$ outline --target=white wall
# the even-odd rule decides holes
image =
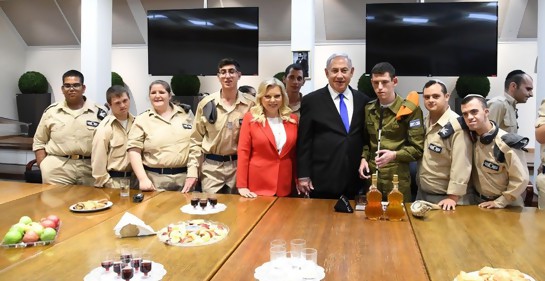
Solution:
[[[3,117],[17,120],[16,95],[19,92],[17,83],[19,78],[23,73],[25,69],[25,49],[26,45],[0,7],[0,95],[2,102],[0,102],[0,117]],[[15,125],[10,125],[0,124],[0,135],[7,135],[19,133],[19,127]]]
[[[133,99],[133,113],[139,113],[148,108],[147,90],[151,81],[158,79],[163,79],[170,83],[170,77],[153,76],[147,75],[147,50],[145,46],[137,46],[125,47],[119,46],[113,48],[112,57],[112,70],[117,72],[121,75],[131,91]],[[50,48],[29,48],[27,52],[25,70],[29,69],[41,71],[50,81],[56,100],[62,99],[62,94],[60,90],[62,73],[71,68],[80,69],[79,49],[59,48]],[[536,83],[537,75],[533,73],[537,54],[537,43],[533,41],[524,42],[500,42],[498,49],[498,77],[489,78],[491,82],[491,91],[489,97],[503,94],[503,82],[507,73],[514,69],[522,69],[531,75]],[[310,64],[314,69],[314,77],[306,83],[307,88],[317,89],[323,87],[328,83],[324,73],[325,63],[330,54],[334,52],[345,52],[351,56],[355,70],[354,76],[351,82],[352,87],[356,88],[359,77],[364,73],[365,57],[365,43],[341,43],[334,44],[320,44],[315,47],[315,54],[311,56]],[[248,84],[257,87],[261,81],[285,69],[287,65],[291,63],[291,52],[289,43],[284,44],[261,44],[259,50],[259,76],[243,76],[238,85]],[[529,137],[531,141],[530,147],[534,147],[534,140],[533,125],[535,118],[536,99],[532,97],[527,104],[519,105],[520,134]],[[425,77],[399,77],[399,83],[396,92],[404,97],[409,91],[415,90],[420,91],[423,85],[429,78]],[[209,77],[200,77],[201,83],[201,92],[207,92],[211,93],[219,90],[219,83],[214,75]],[[433,77],[445,81],[449,90],[453,90],[457,77]],[[9,50],[1,53],[3,57],[14,57]],[[12,96],[12,93],[1,92],[0,96]],[[0,79],[3,79],[5,70],[1,71]],[[86,91],[95,91],[89,87]],[[17,75],[22,72],[17,70]]]

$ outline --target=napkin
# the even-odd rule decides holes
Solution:
[[[343,195],[342,195],[337,202],[334,207],[335,211],[338,212],[349,213],[353,213],[353,208],[350,203],[347,197]]]
[[[130,213],[126,212],[114,228],[115,235],[121,238],[126,237],[153,235],[156,233],[151,227],[147,225],[140,219],[134,215]]]

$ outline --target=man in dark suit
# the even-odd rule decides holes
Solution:
[[[328,58],[325,72],[329,82],[327,86],[303,97],[298,135],[297,150],[297,160],[298,192],[306,194],[314,198],[337,198],[341,195],[346,195],[352,198],[363,186],[363,181],[359,178],[358,169],[363,146],[367,141],[364,136],[364,106],[370,99],[362,93],[349,87],[354,70],[351,60],[348,55],[336,53]]]

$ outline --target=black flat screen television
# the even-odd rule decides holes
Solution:
[[[375,64],[382,61],[390,62],[396,69],[397,75],[406,76],[448,76],[473,75],[496,76],[497,70],[498,7],[496,2],[453,2],[449,3],[414,3],[392,4],[366,4],[366,71],[370,72]]]
[[[177,74],[200,75],[217,75],[217,63],[223,58],[233,58],[240,62],[242,75],[258,75],[258,34],[259,12],[257,7],[237,7],[230,8],[183,9],[179,10],[149,10],[147,14],[148,22],[148,73],[152,75],[172,75]]]

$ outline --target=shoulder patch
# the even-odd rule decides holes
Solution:
[[[409,126],[410,130],[411,128],[420,127],[421,125],[421,120],[419,119],[415,119],[410,121],[409,122]]]
[[[443,139],[449,138],[454,132],[455,131],[451,123],[449,121],[438,133],[439,136]]]
[[[217,119],[217,109],[213,99],[211,100],[205,104],[203,108],[203,114],[210,124],[214,124]]]
[[[96,108],[98,108],[97,117],[99,120],[103,120],[107,115],[107,112],[103,109],[99,107]]]
[[[521,136],[516,134],[508,133],[501,136],[502,141],[506,143],[509,147],[517,149],[520,149],[527,152],[526,148],[525,148],[529,141],[530,140],[526,137]]]

